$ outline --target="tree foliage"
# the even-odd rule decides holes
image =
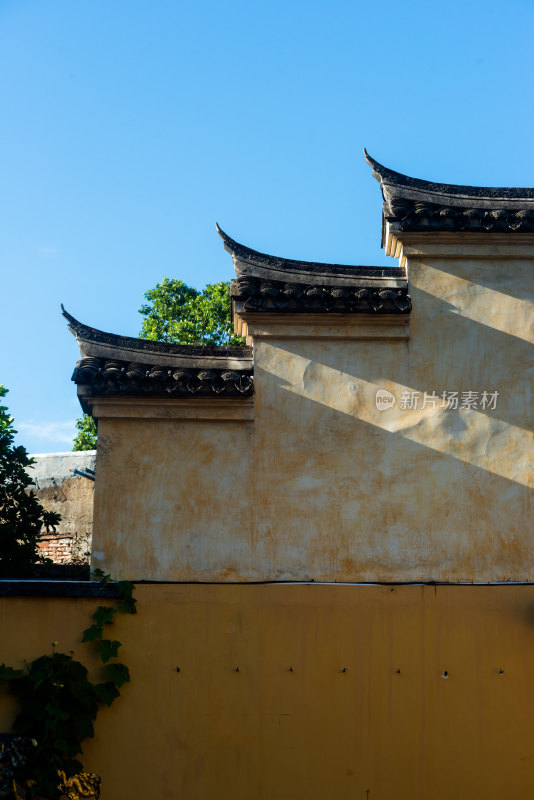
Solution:
[[[89,414],[84,414],[82,417],[77,419],[75,424],[78,432],[75,437],[73,443],[73,451],[95,450],[97,446],[97,428],[94,420]]]
[[[141,306],[139,311],[144,317],[139,337],[155,341],[171,342],[180,344],[222,346],[242,345],[244,340],[234,334],[231,319],[230,282],[220,282],[208,285],[199,291],[179,280],[164,277],[163,281],[154,288],[146,292],[144,296],[149,302]]]
[[[0,405],[0,578],[7,577],[23,578],[32,576],[34,566],[43,560],[38,553],[38,541],[43,525],[47,530],[54,529],[60,520],[59,514],[44,510],[33,491],[27,491],[32,482],[25,469],[34,463],[23,446],[15,446],[14,441],[16,431],[13,427],[13,418],[9,416],[6,406]],[[5,397],[8,390],[0,385],[0,398]]]
[[[144,317],[139,337],[150,340],[189,345],[208,346],[238,346],[244,344],[244,339],[234,334],[231,317],[230,282],[220,282],[206,285],[205,289],[199,290],[189,286],[180,280],[165,278],[152,289],[143,294],[148,302],[142,305],[139,311]],[[74,440],[73,450],[82,450],[95,449],[97,445],[97,431],[95,422],[89,415],[85,415],[76,421],[77,434]]]

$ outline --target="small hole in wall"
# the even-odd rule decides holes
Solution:
[[[499,668],[498,672],[500,676],[504,675],[504,670],[503,668]]]
[[[449,674],[447,670],[446,670],[442,672],[441,677],[446,679],[447,678],[449,677]]]

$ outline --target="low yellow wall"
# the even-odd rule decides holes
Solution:
[[[114,706],[99,713],[95,738],[85,746],[84,765],[103,775],[103,800],[302,800],[480,800],[534,797],[534,586],[466,587],[302,585],[188,585],[138,585],[139,613],[136,617],[119,616],[112,635],[124,642],[123,655],[133,677]],[[80,635],[98,601],[89,599],[0,598],[1,659],[14,667],[49,650],[52,639],[88,663],[89,646],[80,644]],[[0,730],[8,730],[16,707],[4,690],[0,690]]]

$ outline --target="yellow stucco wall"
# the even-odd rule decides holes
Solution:
[[[139,585],[139,615],[119,617],[112,634],[123,642],[122,655],[131,670],[132,680],[111,709],[102,710],[96,724],[96,738],[85,745],[84,766],[103,775],[103,800],[213,800],[216,796],[233,800],[360,800],[500,800],[504,797],[527,798],[534,796],[534,738],[531,733],[534,708],[534,586],[467,587],[290,585]],[[97,601],[88,599],[1,598],[0,605],[2,632],[1,660],[14,666],[49,651],[52,639],[85,660],[90,646],[80,644],[80,636]],[[15,704],[2,688],[0,696],[0,731],[9,729]]]
[[[413,308],[410,337],[389,327],[362,328],[362,339],[329,338],[335,327],[278,326],[267,322],[253,334],[255,370],[254,420],[139,418],[101,415],[95,503],[94,565],[135,579],[174,580],[498,581],[534,580],[532,382],[534,259],[518,256],[513,244],[492,248],[472,245],[435,248],[431,256],[413,248],[407,255]],[[495,408],[452,410],[441,408],[442,392],[454,392],[499,392]],[[436,393],[440,399],[419,410],[401,409],[402,392]],[[396,407],[385,411],[376,410],[376,389],[386,389],[395,395]]]

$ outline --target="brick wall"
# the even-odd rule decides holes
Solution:
[[[57,533],[49,533],[41,535],[39,543],[39,551],[42,556],[51,560],[55,563],[60,564],[86,563],[89,559],[90,553],[90,539],[87,537],[83,538],[79,536],[59,532]]]

